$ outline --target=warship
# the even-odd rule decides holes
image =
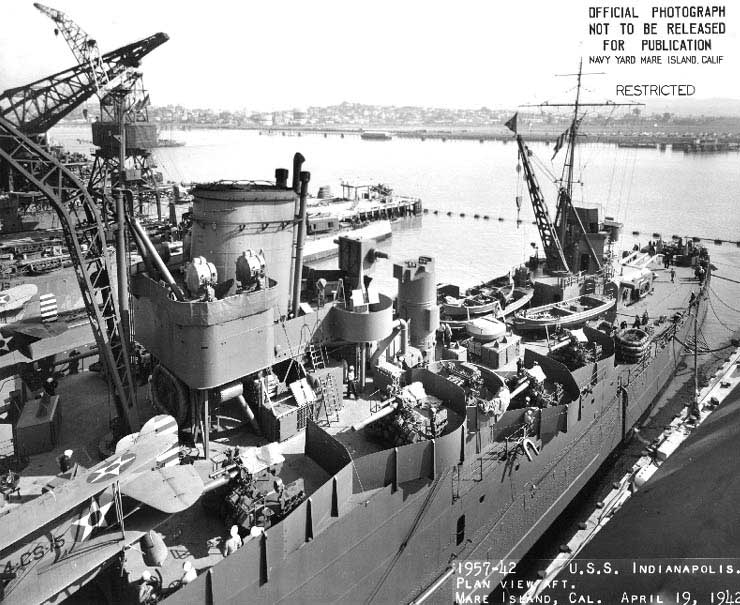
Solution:
[[[500,582],[629,434],[679,367],[687,335],[703,322],[711,264],[706,250],[690,240],[661,242],[618,256],[619,224],[572,200],[574,154],[580,117],[578,95],[571,125],[559,142],[567,148],[564,174],[557,192],[557,215],[552,222],[521,134],[515,137],[545,255],[516,270],[519,287],[532,288],[532,304],[541,307],[589,296],[613,300],[599,316],[589,313],[563,327],[556,318],[520,335],[493,317],[461,340],[437,342],[440,320],[434,258],[422,255],[392,264],[399,291],[395,299],[378,291],[371,278],[377,259],[387,257],[370,238],[341,236],[336,270],[304,266],[309,174],[297,153],[291,171],[278,167],[274,181],[222,181],[194,186],[192,219],[180,253],[166,258],[137,219],[122,151],[117,185],[96,199],[76,176],[30,135],[42,126],[0,106],[0,158],[55,208],[116,413],[101,463],[70,465],[66,452],[59,460],[61,473],[43,485],[31,483],[12,467],[3,474],[0,516],[1,599],[8,603],[57,602],[80,589],[97,591],[95,600],[209,603],[480,601]],[[12,438],[16,459],[45,457],[84,428],[65,425],[59,413],[100,415],[102,407],[81,408],[88,393],[73,389],[62,403],[53,380],[31,385]],[[134,62],[167,37],[161,34],[99,58],[109,72]],[[91,95],[93,76],[86,65],[70,70]],[[22,92],[47,96],[64,73]],[[83,379],[79,375],[62,378],[59,392]],[[68,103],[55,114],[38,113],[46,122],[71,110]],[[139,255],[131,264],[127,233]],[[1,98],[12,105],[16,90]]]

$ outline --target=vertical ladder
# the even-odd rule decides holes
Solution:
[[[313,343],[309,343],[307,349],[312,366],[314,370],[322,369],[326,367],[326,354],[324,348],[320,345],[317,346]]]
[[[316,396],[315,408],[316,420],[318,420],[319,410],[323,404],[326,426],[330,426],[332,422],[339,422],[339,411],[341,408],[341,404],[337,399],[337,394],[336,383],[333,374],[326,374],[323,379],[319,378],[317,387],[315,390]]]
[[[325,376],[325,381],[322,387],[324,394],[325,407],[327,410],[327,416],[329,411],[329,406],[336,417],[334,421],[339,422],[339,410],[342,408],[341,399],[338,399],[338,391],[334,377],[331,373]],[[329,395],[327,399],[327,391]]]

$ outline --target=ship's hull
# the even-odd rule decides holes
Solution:
[[[520,454],[501,461],[500,452],[489,442],[495,431],[466,432],[463,427],[433,443],[419,443],[353,459],[349,464],[327,469],[333,476],[310,500],[258,540],[249,540],[241,550],[209,570],[208,575],[173,595],[173,601],[193,603],[359,602],[397,603],[413,601],[457,560],[516,560],[522,558],[644,415],[676,371],[681,359],[681,345],[668,339],[647,363],[613,368],[613,355],[598,365],[599,380],[567,406],[560,406],[560,425],[531,460]],[[453,580],[446,580],[427,602],[450,602],[453,598]],[[677,339],[683,341],[693,326],[693,317],[685,317],[676,326]],[[502,577],[494,572],[480,589],[482,595],[491,591]],[[458,432],[461,463],[445,464],[454,453]],[[338,445],[326,435],[323,446],[336,456]],[[706,311],[703,301],[696,310],[701,322]]]

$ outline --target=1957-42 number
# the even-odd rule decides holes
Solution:
[[[461,560],[457,562],[456,571],[458,575],[484,578],[493,573],[508,574],[512,572],[516,565],[516,561],[506,560],[500,560],[496,561],[486,560]]]

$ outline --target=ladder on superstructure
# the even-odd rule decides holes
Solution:
[[[312,342],[308,344],[307,349],[313,370],[324,369],[327,365],[326,352],[323,346],[319,344],[318,346]]]
[[[323,405],[324,413],[327,427],[333,422],[339,422],[339,412],[341,405],[337,397],[338,391],[336,387],[336,382],[333,375],[329,373],[322,378],[318,378],[318,385],[315,391],[317,396],[316,402],[315,402],[317,413],[321,405]],[[329,414],[337,416],[332,420]]]

